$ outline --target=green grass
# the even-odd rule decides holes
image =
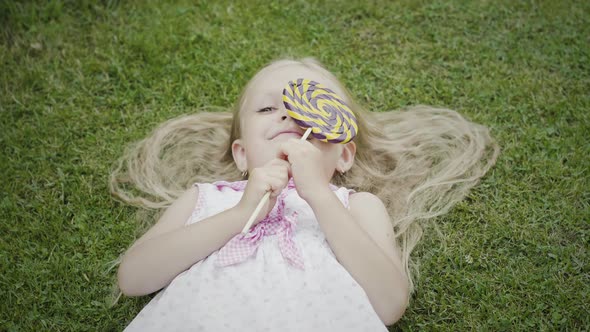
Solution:
[[[108,170],[129,142],[143,137],[160,122],[207,105],[230,106],[250,76],[268,61],[285,55],[317,57],[346,84],[362,104],[377,112],[420,103],[454,108],[471,119],[490,127],[503,150],[499,162],[467,199],[438,221],[442,237],[431,227],[414,254],[421,259],[417,290],[403,319],[391,330],[590,330],[590,271],[589,267],[590,219],[590,2],[580,1],[468,1],[347,2],[265,1],[218,2],[190,1],[174,4],[104,1],[97,4],[88,1],[0,2],[0,145],[3,151],[0,160],[0,330],[17,331],[66,330],[121,330],[150,298],[123,298],[113,309],[107,306],[115,271],[106,272],[108,265],[134,241],[133,209],[112,200],[107,189]]]

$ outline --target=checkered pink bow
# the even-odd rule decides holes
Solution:
[[[246,234],[239,234],[235,236],[223,247],[219,250],[216,262],[218,266],[227,266],[242,262],[254,254],[261,243],[264,236],[269,235],[278,234],[278,245],[284,259],[293,266],[304,270],[304,265],[303,260],[299,249],[293,240],[293,234],[297,221],[297,212],[293,212],[290,216],[285,215],[285,204],[284,200],[289,189],[295,188],[292,178],[287,187],[279,196],[276,205],[266,218],[257,224]]]

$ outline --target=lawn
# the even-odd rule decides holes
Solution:
[[[421,269],[406,316],[391,330],[590,330],[590,92],[590,2],[583,1],[454,1],[190,1],[166,4],[156,1],[98,1],[0,2],[0,145],[3,151],[0,160],[0,331],[120,331],[151,298],[121,298],[115,307],[108,306],[116,272],[108,267],[131,243],[135,237],[134,209],[110,198],[107,179],[112,165],[129,142],[142,138],[164,120],[208,106],[232,106],[249,77],[270,60],[285,56],[315,56],[340,78],[361,104],[374,111],[389,111],[420,103],[455,109],[472,120],[490,127],[502,150],[498,163],[470,195],[427,230],[414,255]]]

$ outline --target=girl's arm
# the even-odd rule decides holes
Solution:
[[[381,320],[388,326],[398,320],[404,312],[408,302],[408,282],[405,276],[398,251],[395,244],[393,230],[387,210],[379,198],[369,193],[359,193],[350,196],[350,212],[345,208],[336,195],[330,188],[328,183],[336,167],[346,168],[351,166],[356,148],[353,141],[343,145],[318,142],[303,141],[292,139],[282,144],[278,154],[289,161],[298,194],[311,206],[331,248],[338,260],[364,289]],[[335,162],[335,156],[339,156]]]
[[[386,208],[378,197],[369,193],[358,193],[350,196],[350,212],[344,207],[334,192],[326,186],[326,190],[316,192],[313,196],[308,197],[308,202],[312,208],[329,244],[338,260],[364,289],[373,307],[381,319],[386,325],[390,325],[398,321],[404,312],[408,302],[409,289],[408,282],[404,274],[399,252],[395,243],[393,231]]]
[[[131,247],[124,256],[118,270],[119,287],[125,295],[132,296],[146,295],[158,290],[167,285],[179,274],[220,248],[241,231],[247,219],[254,211],[260,200],[270,188],[271,192],[270,199],[256,218],[255,225],[263,219],[274,207],[277,197],[288,182],[289,165],[285,160],[273,159],[263,166],[252,170],[245,190],[239,203],[232,208],[188,226],[184,226],[195,207],[198,195],[198,188],[194,187],[188,190],[166,210],[158,222]]]
[[[171,282],[176,276],[224,245],[234,236],[240,232],[244,222],[243,214],[239,206],[232,208],[188,226],[184,227],[195,206],[198,195],[198,188],[194,187],[187,191],[167,209],[158,222],[147,232],[126,252],[118,269],[118,281],[121,291],[128,296],[137,296],[149,294],[162,288]]]

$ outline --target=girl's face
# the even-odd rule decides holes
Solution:
[[[346,95],[338,89],[338,85],[311,69],[302,65],[291,64],[267,69],[252,82],[245,93],[245,97],[239,114],[240,118],[241,138],[234,141],[232,145],[233,156],[240,171],[249,170],[262,166],[271,160],[278,157],[280,145],[290,139],[300,139],[305,130],[299,127],[287,113],[282,101],[282,91],[289,81],[301,78],[311,79],[318,82],[331,89],[341,96]],[[346,171],[351,167],[354,159],[355,147],[354,142],[342,144],[325,143],[314,138],[310,135],[308,139],[313,145],[322,151],[322,166],[327,174],[331,178],[335,170]]]

